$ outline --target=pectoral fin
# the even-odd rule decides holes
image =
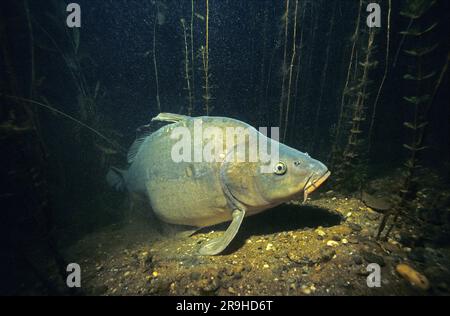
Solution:
[[[209,241],[205,243],[199,251],[200,255],[216,255],[222,252],[230,243],[234,238],[237,233],[245,215],[245,210],[235,209],[232,214],[232,221],[230,225],[221,237],[216,238]]]

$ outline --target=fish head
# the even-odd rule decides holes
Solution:
[[[222,170],[222,179],[227,197],[233,201],[235,205],[249,209],[260,210],[267,209],[296,198],[302,194],[305,202],[310,193],[316,189],[330,176],[330,172],[324,164],[304,153],[280,143],[279,146],[279,154],[277,159],[270,159],[266,162],[226,164]],[[264,173],[262,170],[262,165],[264,168]]]
[[[303,193],[303,202],[307,200],[308,195],[314,191],[329,177],[331,173],[323,163],[309,156],[308,153],[304,153],[280,143],[279,152],[279,161],[270,161],[269,164],[272,173],[265,172],[254,178],[257,184],[259,194],[267,201],[274,204],[279,204],[294,199]]]

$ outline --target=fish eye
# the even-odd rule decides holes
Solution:
[[[286,164],[282,162],[280,162],[275,165],[274,170],[275,174],[280,175],[282,175],[286,173],[287,169]]]

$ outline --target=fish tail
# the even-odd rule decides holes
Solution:
[[[111,167],[106,176],[106,180],[108,184],[109,185],[115,189],[119,191],[124,191],[126,188],[126,184],[125,180],[126,170],[122,170],[114,167]]]

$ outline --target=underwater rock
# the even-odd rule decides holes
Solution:
[[[353,260],[356,265],[360,265],[363,264],[363,260],[361,256],[357,255],[355,255],[354,257],[353,255]]]
[[[382,213],[386,212],[392,208],[392,205],[386,198],[378,197],[371,195],[363,191],[361,195],[361,199],[364,204],[368,207],[369,207],[375,211]]]
[[[403,263],[396,266],[396,271],[413,286],[419,289],[423,290],[427,290],[430,288],[430,284],[426,276],[413,269],[413,268],[406,264]]]
[[[333,235],[332,238],[332,240],[337,242],[341,241],[341,237],[337,235]]]
[[[362,228],[360,225],[350,222],[349,221],[348,226],[353,230],[351,231],[359,232],[363,229]]]
[[[386,265],[385,261],[383,257],[375,254],[374,253],[365,251],[365,252],[362,253],[364,260],[369,263],[375,263],[381,266],[382,267]]]
[[[331,249],[323,249],[321,252],[321,256],[320,260],[321,262],[325,262],[329,261],[333,258],[336,253],[335,250]]]
[[[339,246],[339,243],[337,241],[333,240],[328,240],[330,241],[327,241],[326,245],[330,247],[335,247]]]
[[[315,232],[316,232],[318,236],[323,237],[327,236],[326,235],[326,233],[322,230],[318,228],[318,229],[315,230]]]

